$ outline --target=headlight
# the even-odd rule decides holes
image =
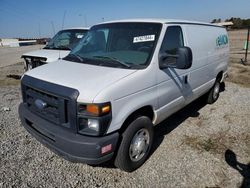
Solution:
[[[100,131],[100,126],[99,121],[98,119],[84,118],[80,117],[82,118],[79,118],[79,133],[90,135],[98,135]]]
[[[87,126],[88,124],[88,128],[97,132],[99,131],[99,121],[95,119],[88,119]]]
[[[48,58],[40,57],[34,57],[33,60],[35,62],[39,62],[46,63],[47,59]]]
[[[36,57],[26,56],[22,56],[23,59],[24,57],[25,63],[25,70],[27,71],[39,66],[46,64],[47,58],[43,57]]]
[[[105,103],[101,104],[78,104],[78,132],[81,134],[97,136],[103,135],[106,132],[111,120],[111,104],[109,103]]]
[[[25,62],[27,63],[31,63],[31,58],[24,58]]]
[[[25,70],[27,71],[32,69],[32,62],[31,58],[26,57],[24,58],[25,62]]]

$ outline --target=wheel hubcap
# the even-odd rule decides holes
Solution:
[[[148,149],[149,145],[150,138],[149,133],[147,129],[139,129],[141,130],[137,131],[132,140],[130,145],[129,152],[130,159],[135,162],[138,161],[143,158],[143,157],[146,153]]]
[[[214,86],[213,98],[216,99],[218,98],[220,87],[220,83],[216,83],[215,88]]]

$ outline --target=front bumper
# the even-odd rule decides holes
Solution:
[[[22,124],[28,132],[32,135],[39,141],[53,151],[67,160],[74,162],[81,162],[89,164],[98,164],[102,163],[111,159],[115,151],[117,143],[118,143],[119,135],[117,132],[106,136],[101,137],[97,137],[85,136],[72,132],[68,131],[66,127],[61,127],[46,120],[29,111],[26,107],[24,103],[21,103],[19,107],[19,114]],[[112,145],[111,149],[108,153],[102,154],[101,152],[101,148],[110,144]]]

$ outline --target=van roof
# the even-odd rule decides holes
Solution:
[[[173,19],[163,19],[153,18],[150,18],[146,19],[130,19],[118,20],[103,22],[98,24],[98,25],[101,24],[111,23],[126,22],[137,22],[154,23],[170,24],[173,23],[188,24],[205,25],[218,27],[222,27],[221,26],[217,26],[219,25],[204,22],[192,21],[185,20]]]
[[[67,30],[89,30],[89,28],[87,27],[74,27],[70,28],[66,28],[62,29],[62,31]]]

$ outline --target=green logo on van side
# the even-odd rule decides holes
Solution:
[[[227,35],[219,35],[221,36],[217,37],[216,41],[216,45],[219,47],[223,45],[229,44],[228,43],[228,39]]]

